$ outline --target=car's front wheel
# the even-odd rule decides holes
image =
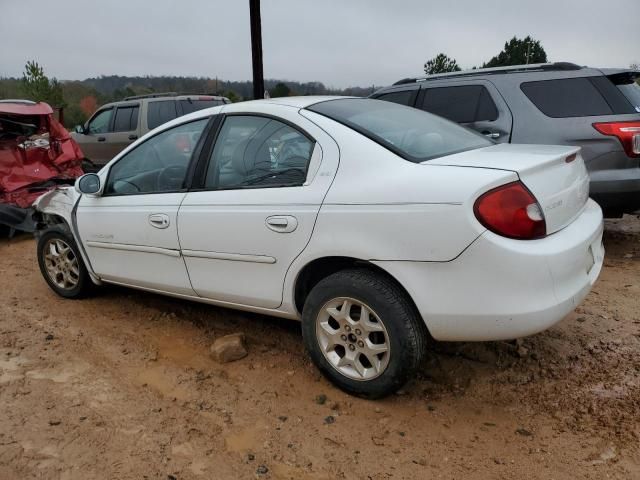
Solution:
[[[393,281],[382,274],[364,269],[354,269],[336,272],[322,280],[312,289],[304,304],[302,329],[305,344],[313,361],[326,377],[340,388],[352,394],[369,398],[379,398],[395,392],[411,378],[419,366],[424,352],[425,330],[421,320],[406,295]]]
[[[92,284],[75,242],[69,233],[60,229],[52,229],[42,234],[39,238],[37,248],[38,263],[43,277],[50,287],[59,295],[66,298],[79,298],[87,294]]]

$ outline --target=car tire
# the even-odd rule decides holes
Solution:
[[[73,299],[85,297],[90,292],[93,285],[78,249],[76,242],[68,231],[57,227],[46,231],[38,237],[37,253],[39,268],[46,282],[55,293],[65,298]]]
[[[426,329],[414,306],[405,293],[396,283],[384,275],[367,269],[350,269],[337,272],[323,279],[311,290],[304,304],[302,319],[302,331],[305,345],[314,363],[329,380],[343,390],[351,394],[372,399],[383,397],[395,392],[413,377],[421,362],[425,351]],[[363,311],[367,316],[366,320],[362,317]]]

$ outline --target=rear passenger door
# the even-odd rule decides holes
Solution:
[[[339,152],[336,144],[324,131],[289,107],[270,105],[254,105],[249,114],[241,103],[228,107],[215,138],[215,144],[205,146],[204,162],[197,168],[193,185],[181,205],[178,217],[181,250],[193,288],[199,296],[216,301],[266,308],[277,308],[282,302],[283,285],[288,268],[309,242],[320,206],[338,168]]]
[[[425,82],[422,86],[416,102],[416,107],[446,118],[476,131],[490,138],[499,143],[510,143],[512,127],[512,115],[505,101],[491,82],[484,80],[474,80],[472,81],[458,81],[454,82],[434,81]]]

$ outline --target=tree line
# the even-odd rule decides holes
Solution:
[[[19,98],[46,102],[55,108],[62,108],[64,112],[64,123],[68,128],[84,123],[99,106],[109,102],[119,101],[131,96],[167,92],[208,94],[225,96],[234,102],[252,98],[253,89],[251,81],[228,81],[205,77],[159,76],[124,76],[114,75],[70,81],[60,81],[48,78],[40,65],[34,61],[27,61],[22,78],[0,78],[0,99]],[[321,82],[302,82],[265,79],[265,87],[271,97],[277,97],[295,95],[336,95],[367,96],[373,92],[376,87],[352,87],[341,89],[327,87]]]
[[[533,39],[530,35],[521,40],[514,36],[512,39],[505,43],[504,48],[495,56],[488,61],[482,64],[481,68],[487,68],[528,64],[545,63],[548,61],[546,52],[542,46],[540,41]],[[424,70],[427,75],[460,71],[461,69],[456,60],[440,52],[437,56],[427,61],[424,65]],[[472,69],[479,68],[475,65]]]
[[[23,98],[39,101],[44,101],[56,108],[64,108],[64,124],[68,127],[84,123],[99,106],[109,102],[118,101],[130,96],[164,92],[215,94],[226,96],[233,102],[252,98],[253,87],[251,81],[230,81],[206,77],[160,76],[124,76],[114,75],[71,81],[59,81],[55,78],[49,79],[40,65],[34,61],[27,61],[22,78],[0,78],[0,98]],[[547,62],[547,54],[540,41],[534,39],[530,36],[520,39],[515,36],[504,44],[504,48],[495,56],[482,64],[480,68],[527,64],[543,63]],[[302,82],[267,79],[264,86],[271,97],[280,97],[293,95],[336,95],[367,96],[373,92],[376,87],[352,87],[341,89],[327,87],[321,82]],[[460,67],[456,60],[442,53],[424,63],[425,74],[431,74],[460,71]],[[638,64],[634,63],[630,68],[639,69]]]

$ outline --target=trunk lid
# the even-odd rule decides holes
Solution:
[[[435,165],[505,170],[515,172],[523,183],[537,199],[544,213],[548,235],[558,231],[570,224],[582,211],[588,199],[589,187],[589,177],[578,147],[564,146],[499,144],[494,146],[460,153],[427,161],[423,165]]]

